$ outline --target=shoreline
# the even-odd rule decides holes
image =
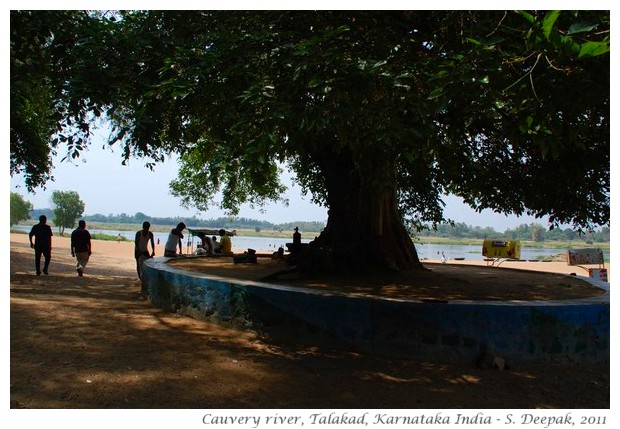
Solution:
[[[556,249],[560,252],[572,247],[598,247],[609,253],[611,247],[610,242],[605,242],[589,244],[587,242],[579,240],[569,241],[548,241],[538,242],[527,240],[520,240],[522,248],[527,247],[531,249]],[[481,245],[483,239],[478,239],[468,238],[464,239],[426,236],[412,237],[411,239],[416,246],[433,245],[452,245],[477,246]],[[292,236],[292,230],[283,232],[268,230],[264,230],[257,232],[251,229],[236,228],[237,236],[242,237],[253,237],[283,239],[290,239]],[[111,224],[96,222],[88,222],[87,224],[89,229],[105,231],[110,226],[109,230],[117,230],[134,232],[141,229],[141,225],[127,224]],[[155,233],[168,233],[173,226],[165,225],[151,225],[151,231]],[[313,239],[319,235],[321,231],[301,231],[302,239]],[[15,225],[13,226],[30,227],[37,222],[31,221]],[[57,232],[56,227],[52,227],[55,233]],[[11,235],[15,232],[11,230]]]

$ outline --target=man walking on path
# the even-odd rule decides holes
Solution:
[[[89,258],[92,253],[91,244],[91,236],[88,230],[86,230],[86,223],[84,220],[80,220],[78,224],[78,228],[73,231],[71,235],[71,255],[77,259],[76,268],[79,276],[81,277],[88,262]]]
[[[46,224],[47,219],[45,215],[41,215],[39,218],[39,223],[33,226],[29,234],[30,247],[35,249],[35,267],[37,276],[41,275],[40,261],[42,254],[44,257],[44,262],[43,273],[48,276],[48,269],[51,258],[52,240],[52,231],[50,226]],[[31,239],[35,236],[35,242]]]

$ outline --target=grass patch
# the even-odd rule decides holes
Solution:
[[[131,241],[125,237],[121,236],[120,238],[117,236],[108,234],[100,233],[95,233],[90,235],[93,240],[114,241]]]

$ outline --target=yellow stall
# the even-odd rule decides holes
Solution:
[[[499,259],[503,258],[508,259],[519,259],[521,247],[519,240],[495,240],[489,239],[483,241],[482,251],[482,255],[486,258]]]

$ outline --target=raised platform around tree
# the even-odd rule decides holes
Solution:
[[[485,351],[512,361],[608,362],[610,345],[609,284],[582,277],[483,266],[477,267],[449,264],[427,264],[428,270],[411,274],[416,280],[409,285],[399,276],[371,275],[316,279],[281,279],[277,282],[260,281],[265,275],[287,267],[276,261],[264,260],[258,264],[233,264],[230,258],[156,258],[145,262],[143,284],[152,303],[164,309],[260,332],[264,335],[302,342],[331,341],[347,348],[442,362],[475,362]]]

